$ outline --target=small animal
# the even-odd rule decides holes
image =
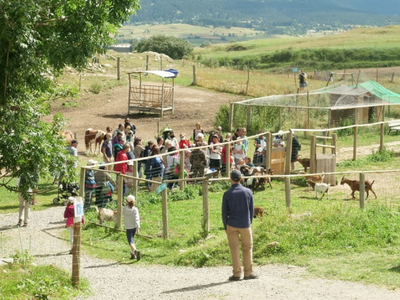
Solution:
[[[105,223],[103,222],[111,221],[116,222],[117,212],[116,210],[106,209],[108,208],[102,208],[98,209],[96,205],[95,207],[98,214],[99,222],[101,224]]]
[[[315,183],[322,183],[325,176],[325,174],[321,174],[323,175],[307,175],[305,176],[306,180],[308,186],[312,188],[312,190],[315,190]],[[301,172],[305,174],[305,172],[303,171]]]
[[[341,185],[348,184],[350,187],[352,191],[351,195],[354,200],[355,198],[354,194],[356,190],[357,191],[359,192],[360,182],[357,180],[350,180],[344,177],[341,179]],[[365,182],[365,191],[367,195],[366,199],[367,199],[369,195],[369,191],[371,191],[375,196],[375,200],[377,197],[376,195],[372,188],[373,183],[376,181],[374,180],[371,182],[367,180]]]
[[[296,161],[300,163],[303,167],[305,172],[307,172],[307,168],[311,167],[310,166],[310,160],[309,158],[305,158],[301,159],[298,155],[296,158]]]
[[[315,183],[315,196],[318,200],[318,193],[321,193],[322,195],[320,200],[322,200],[322,199],[326,192],[327,196],[327,200],[329,197],[329,190],[330,184],[322,183]]]
[[[257,206],[255,207],[254,208],[254,218],[262,218],[266,213],[264,208]]]

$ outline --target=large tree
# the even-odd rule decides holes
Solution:
[[[60,172],[67,172],[67,176],[71,176],[72,172],[64,170],[66,161],[70,159],[58,132],[63,129],[64,123],[62,116],[55,115],[51,122],[45,122],[43,117],[50,113],[50,103],[56,95],[56,90],[52,79],[60,74],[66,65],[79,69],[85,67],[89,58],[98,53],[103,53],[106,46],[112,44],[112,36],[120,25],[139,8],[138,0],[0,0],[0,185],[10,190],[17,190],[11,183],[11,178],[20,177],[23,190],[34,185],[38,174],[43,175],[59,176]]]

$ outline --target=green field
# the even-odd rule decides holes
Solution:
[[[184,24],[160,24],[158,25],[142,25],[134,26],[130,25],[124,26],[119,30],[117,40],[126,42],[132,39],[137,39],[148,38],[154,35],[164,34],[188,40],[193,44],[198,46],[207,41],[213,44],[222,43],[226,43],[232,41],[243,41],[263,38],[267,38],[270,36],[262,32],[250,28],[230,27],[232,28],[219,27],[213,28],[212,26],[206,27],[196,26]]]

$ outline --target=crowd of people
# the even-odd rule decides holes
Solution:
[[[227,133],[224,138],[221,125],[209,133],[207,140],[201,124],[197,122],[190,138],[184,133],[176,135],[173,129],[165,129],[162,135],[155,140],[149,140],[145,144],[142,138],[136,135],[136,126],[130,122],[130,118],[126,118],[124,123],[119,124],[117,129],[113,130],[108,126],[101,149],[104,166],[99,167],[104,170],[100,172],[93,169],[87,169],[85,176],[85,210],[89,209],[91,201],[96,195],[96,205],[103,208],[108,201],[112,201],[112,192],[115,188],[116,183],[106,171],[111,170],[124,174],[159,182],[166,180],[178,179],[182,167],[185,177],[197,178],[204,177],[207,171],[214,177],[225,176],[227,163],[229,163],[231,169],[240,169],[241,165],[258,166],[266,166],[265,150],[266,146],[265,132],[261,130],[258,137],[254,139],[254,153],[252,159],[249,152],[249,143],[246,128],[240,126],[233,134]],[[279,131],[272,141],[273,147],[285,147],[285,142],[283,138],[283,132]],[[124,177],[123,184],[123,194],[127,195],[131,191],[134,181],[128,177]],[[230,149],[231,156],[228,159],[226,148],[222,143],[232,141]],[[133,160],[139,157],[138,172],[134,175]],[[76,156],[76,141],[73,141],[69,150],[72,155]],[[154,185],[149,182],[145,182],[146,188],[154,191]],[[292,145],[299,147],[296,137]],[[97,162],[89,160],[88,165],[97,164]],[[167,187],[172,188],[175,184],[170,182]],[[183,163],[181,167],[181,155],[184,155]],[[297,157],[298,147],[293,152]]]

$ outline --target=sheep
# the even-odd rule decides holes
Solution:
[[[315,198],[318,199],[318,193],[322,193],[321,199],[320,199],[321,201],[326,192],[327,196],[327,200],[329,197],[329,190],[330,184],[322,183],[315,183]]]
[[[354,199],[355,199],[354,193],[356,192],[354,191],[360,191],[360,182],[357,180],[350,180],[344,177],[341,179],[341,185],[348,184],[350,187],[352,191],[351,195],[353,200]],[[370,190],[375,196],[375,200],[377,197],[377,196],[375,192],[373,191],[372,186],[375,181],[374,179],[372,182],[371,182],[367,180],[365,182],[365,191],[367,195],[366,199],[368,199],[369,193]]]
[[[310,166],[310,160],[309,158],[305,158],[301,159],[298,155],[296,158],[296,161],[300,163],[300,165],[301,163],[304,169],[304,172],[307,172],[307,168],[311,167]]]

